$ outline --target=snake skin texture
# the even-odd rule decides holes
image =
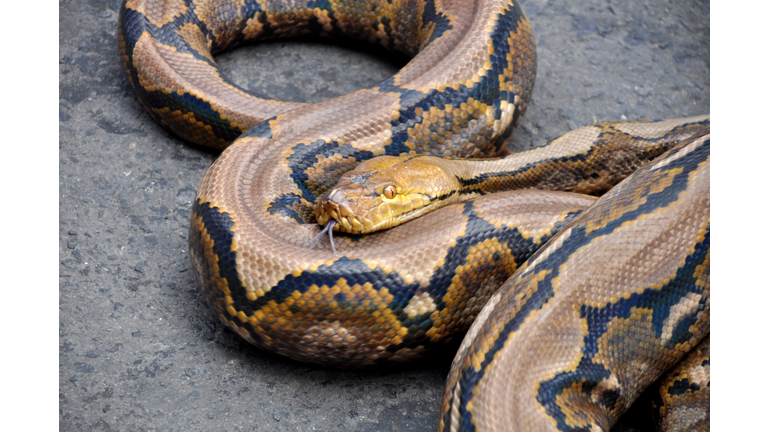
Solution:
[[[608,430],[647,386],[688,353],[709,332],[710,142],[708,134],[676,148],[640,170],[614,188],[562,230],[497,291],[470,328],[454,360],[443,397],[440,431],[500,430],[521,431],[559,431]],[[708,383],[708,377],[695,376],[696,384]],[[669,396],[669,386],[662,389]]]
[[[652,400],[658,430],[673,432],[698,432],[709,431],[710,410],[710,343],[708,335],[682,360],[675,367],[665,374],[659,382],[659,388],[657,392],[650,392],[655,396]]]
[[[654,214],[628,218],[632,206],[682,209],[684,204],[664,207],[653,198],[680,183],[685,173],[700,172],[680,162],[687,153],[677,148],[709,130],[709,116],[654,122],[606,123],[585,127],[529,151],[509,156],[493,171],[468,173],[466,179],[476,190],[474,199],[445,207],[399,227],[369,235],[342,234],[336,237],[337,256],[326,242],[309,249],[320,229],[313,206],[348,170],[375,156],[403,154],[471,158],[500,156],[526,108],[535,78],[535,45],[530,26],[518,3],[507,0],[383,0],[315,1],[197,0],[124,0],[118,26],[121,60],[141,103],[156,121],[188,141],[225,150],[206,173],[193,204],[189,240],[192,266],[208,304],[228,327],[260,348],[302,361],[341,366],[364,366],[410,360],[466,332],[492,295],[545,243],[551,257],[574,252],[548,241],[567,226],[573,227],[597,198],[568,192],[524,189],[529,187],[600,193],[638,168],[670,149],[679,157],[659,178],[635,174],[636,192],[619,185],[602,198],[618,195],[621,206],[591,221],[587,231],[626,222],[629,230],[645,228],[642,222]],[[304,35],[356,38],[414,56],[395,76],[371,88],[312,105],[276,101],[238,88],[219,73],[212,53],[246,42]],[[696,331],[677,331],[691,320],[651,319],[653,329],[661,328],[665,342],[680,341],[671,355],[659,345],[636,345],[633,334],[615,334],[621,350],[589,352],[591,365],[606,357],[631,370],[636,356],[650,351],[656,355],[652,370],[670,367],[707,332],[708,302]],[[649,382],[650,372],[638,376],[598,375],[595,386],[574,383],[566,397],[604,395],[605,401],[620,393],[608,417],[592,423],[605,428]],[[693,253],[685,241],[692,232],[672,223],[666,231],[672,241],[657,254],[622,239],[606,242],[604,256],[635,255],[637,268],[659,268],[677,255]],[[472,431],[480,409],[493,413],[497,404],[508,401],[507,391],[472,400],[453,398],[441,422],[458,419]],[[577,401],[546,424],[551,430],[585,422]],[[708,300],[708,268],[706,289],[659,310],[679,317],[695,296]],[[556,339],[567,340],[565,323],[554,312],[544,325]],[[587,293],[576,289],[562,317],[572,318]],[[494,348],[511,334],[469,332]],[[562,365],[550,363],[546,346],[541,344],[540,366],[555,375]],[[495,189],[525,188],[486,195],[503,177],[521,180]],[[539,314],[532,312],[500,318],[497,325]],[[501,368],[505,358],[498,354],[481,366]],[[617,277],[626,282],[636,276],[630,265]],[[519,411],[531,416],[542,411],[529,405]],[[614,297],[584,307],[608,307]],[[492,381],[508,389],[526,383]],[[573,270],[573,277],[582,278],[596,272]],[[568,347],[574,353],[582,348],[575,338]],[[600,317],[626,310],[609,308]],[[458,356],[469,353],[466,340]],[[560,280],[543,276],[542,284]],[[526,299],[513,297],[509,307]],[[490,374],[474,384],[486,385]],[[611,376],[622,384],[619,393]]]

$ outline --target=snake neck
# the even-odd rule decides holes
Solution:
[[[709,127],[709,116],[691,118],[649,122],[600,123],[575,130],[556,140],[527,151],[502,158],[479,160],[464,160],[421,155],[384,156],[365,161],[341,177],[338,184],[321,197],[315,208],[318,223],[323,225],[333,218],[338,224],[336,230],[354,234],[368,233],[396,226],[453,203],[496,192],[519,189],[560,190],[600,196],[637,169],[678,144],[707,131]]]
[[[606,122],[583,127],[570,132],[557,139],[538,146],[532,149],[502,158],[479,160],[433,159],[429,161],[454,176],[458,185],[455,194],[464,199],[506,190],[523,189],[561,190],[597,196],[601,195],[639,168],[681,143],[708,132],[710,122],[709,115],[695,117],[649,122]]]

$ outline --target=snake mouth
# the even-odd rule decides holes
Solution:
[[[359,204],[346,203],[334,204],[327,202],[316,210],[316,216],[318,223],[322,225],[332,220],[336,222],[336,231],[352,234],[367,234],[393,227],[416,218],[433,210],[429,204],[432,204],[430,197],[426,196],[425,200],[411,200],[410,205],[414,207],[404,212],[398,213],[389,203],[379,202],[364,211],[359,210]],[[350,210],[353,206],[357,207],[357,213]],[[399,204],[400,209],[404,207]]]

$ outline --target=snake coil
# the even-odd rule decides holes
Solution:
[[[189,242],[193,267],[208,304],[228,327],[263,349],[304,361],[352,367],[409,360],[469,329],[449,377],[441,417],[442,430],[508,429],[607,430],[642,390],[707,336],[709,323],[709,116],[654,122],[602,123],[582,128],[535,149],[500,159],[493,169],[463,179],[478,198],[446,207],[402,226],[368,236],[337,235],[338,257],[328,247],[308,248],[319,230],[312,206],[348,170],[375,156],[413,154],[472,158],[500,156],[530,98],[536,69],[535,45],[530,25],[518,4],[509,0],[299,0],[292,2],[261,0],[124,0],[118,30],[122,63],[143,106],[157,122],[190,142],[226,149],[207,171],[193,205]],[[242,90],[220,75],[212,54],[240,43],[304,35],[353,37],[414,56],[394,77],[372,87],[313,105],[280,102]],[[603,192],[642,166],[646,166],[598,200],[571,191]],[[524,189],[485,195],[497,185]],[[695,385],[708,387],[708,360],[706,385],[700,373]]]

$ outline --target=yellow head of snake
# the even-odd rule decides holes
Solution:
[[[337,185],[330,189],[318,202],[315,207],[315,212],[318,223],[324,225],[332,219],[336,221],[333,230],[354,234],[362,234],[390,228],[420,216],[455,200],[451,198],[459,186],[455,177],[438,166],[427,162],[431,158],[382,156],[364,162],[342,176]]]

